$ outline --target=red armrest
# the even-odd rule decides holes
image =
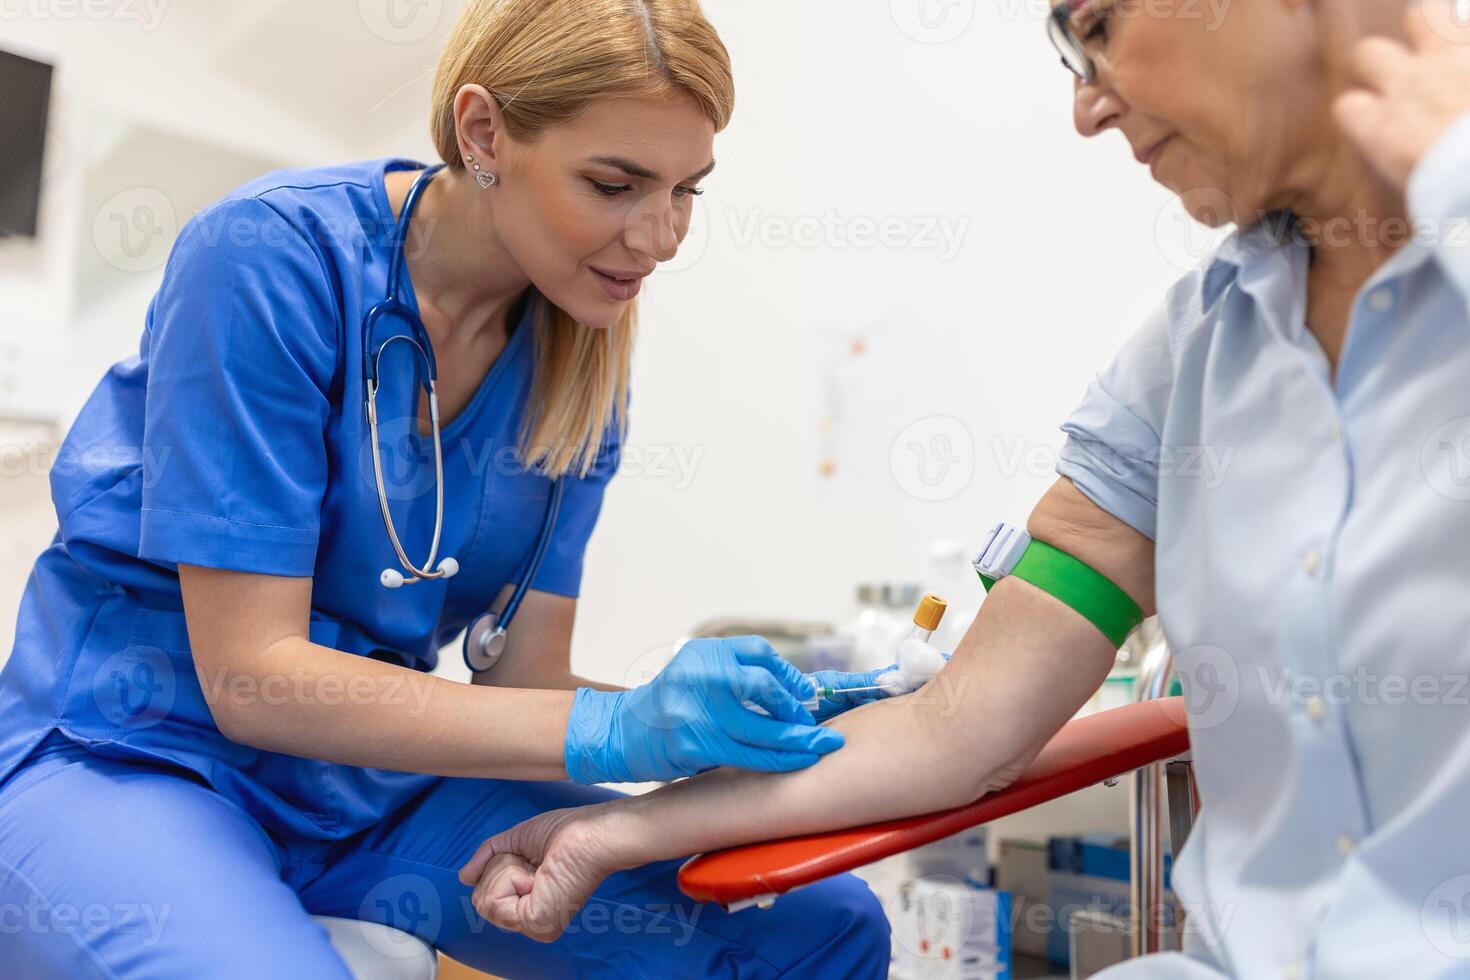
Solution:
[[[1068,722],[1043,748],[1026,772],[1008,787],[960,808],[860,827],[753,844],[695,856],[683,865],[678,876],[681,890],[692,899],[729,904],[780,893],[940,839],[1148,765],[1184,754],[1190,748],[1183,698],[1172,697],[1106,710]]]

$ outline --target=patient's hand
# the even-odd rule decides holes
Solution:
[[[644,863],[632,853],[637,842],[618,832],[618,803],[614,802],[546,812],[485,840],[459,872],[461,883],[474,886],[472,902],[479,914],[496,926],[548,943],[557,939],[601,881],[614,871]]]

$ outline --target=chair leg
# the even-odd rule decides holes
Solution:
[[[1163,783],[1164,769],[1162,764],[1151,764],[1133,773],[1133,793],[1130,802],[1131,845],[1130,856],[1130,900],[1132,917],[1131,942],[1131,956],[1136,957],[1163,950]]]
[[[1170,826],[1170,852],[1177,857],[1190,833],[1197,810],[1191,761],[1179,758],[1166,763],[1166,785]]]
[[[1134,957],[1161,951],[1164,947],[1163,830],[1166,764],[1157,762],[1133,773],[1133,793],[1130,802],[1130,847],[1131,952]],[[1155,700],[1166,696],[1173,675],[1172,654],[1161,630],[1153,630],[1142,659],[1134,697],[1139,701]],[[1173,819],[1173,805],[1169,800],[1169,816]]]

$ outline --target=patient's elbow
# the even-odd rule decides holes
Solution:
[[[1006,788],[1016,781],[1024,772],[1029,760],[1018,760],[997,766],[985,764],[974,765],[962,772],[952,772],[946,775],[942,783],[937,781],[930,786],[922,805],[923,810],[935,812],[965,807],[990,794]]]
[[[971,800],[977,800],[991,793],[1007,788],[1023,775],[1036,753],[1032,752],[1014,759],[997,767],[991,768],[988,772],[982,773],[971,788]]]
[[[931,755],[921,763],[927,771],[943,775],[931,783],[931,789],[939,798],[929,801],[936,810],[966,806],[988,794],[1005,788],[1019,779],[1037,755],[1039,747],[1023,743],[1018,732],[990,729],[991,734],[978,745],[973,727],[962,723],[957,714],[941,713],[924,744]]]

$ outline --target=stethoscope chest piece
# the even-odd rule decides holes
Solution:
[[[474,620],[466,631],[463,649],[465,663],[473,673],[482,673],[494,667],[502,657],[506,646],[507,634],[500,624],[499,616],[493,612],[487,612]]]

